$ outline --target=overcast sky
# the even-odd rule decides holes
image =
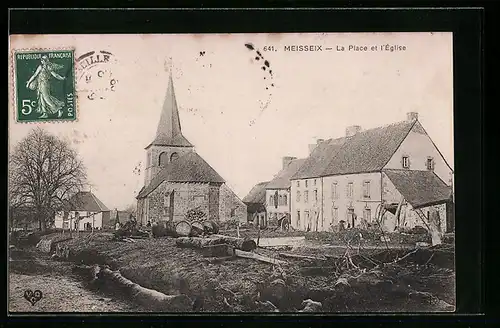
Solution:
[[[135,196],[144,183],[145,147],[153,140],[168,82],[169,57],[173,58],[173,76],[183,133],[199,153],[227,182],[242,199],[255,183],[271,179],[281,167],[281,156],[308,156],[308,145],[318,139],[344,136],[346,126],[357,124],[366,129],[404,120],[408,111],[417,111],[422,124],[453,168],[453,112],[452,33],[358,33],[354,34],[239,34],[217,35],[63,35],[11,36],[11,49],[43,48],[75,48],[76,57],[88,52],[104,50],[112,53],[115,60],[104,66],[118,82],[114,92],[106,92],[103,99],[88,100],[88,85],[77,79],[78,99],[78,122],[37,124],[54,133],[70,140],[86,164],[93,192],[110,208],[123,208],[135,202]],[[11,146],[21,140],[36,125],[15,123],[12,80],[10,80],[11,99],[9,111],[9,142]],[[284,51],[286,45],[321,45],[323,51],[298,52]],[[378,51],[348,52],[348,45],[368,46],[378,45]],[[270,65],[265,71],[261,68],[264,60],[255,60],[256,52],[248,49],[245,43],[252,43]],[[380,51],[380,46],[385,44],[404,46],[406,51]],[[343,52],[335,50],[341,44],[347,49]],[[272,45],[275,51],[263,51]]]

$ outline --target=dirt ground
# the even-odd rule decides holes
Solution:
[[[455,302],[454,248],[445,245],[440,249],[413,250],[407,244],[389,249],[371,246],[364,248],[358,246],[348,250],[349,257],[345,257],[347,248],[341,245],[328,247],[312,246],[257,249],[256,253],[287,261],[279,266],[250,259],[236,258],[221,260],[203,257],[200,251],[195,249],[177,248],[174,238],[164,238],[137,240],[133,243],[111,241],[111,234],[97,233],[90,237],[84,235],[62,243],[72,249],[71,262],[79,264],[94,264],[107,265],[114,270],[119,270],[123,276],[144,287],[154,289],[167,295],[185,294],[193,299],[193,312],[273,312],[277,309],[281,312],[295,312],[303,308],[303,300],[310,299],[322,303],[322,307],[316,312],[362,312],[366,311],[387,312],[418,312],[453,311]],[[283,252],[328,258],[322,261],[285,259],[279,255]],[[54,261],[54,267],[63,263]],[[347,259],[352,259],[352,264],[346,263]],[[101,308],[108,312],[113,309]]]
[[[97,294],[85,289],[81,282],[71,278],[63,276],[56,276],[49,273],[42,275],[27,275],[12,273],[9,276],[9,312],[126,312],[137,311],[137,306],[118,300]],[[24,292],[29,289],[33,291],[40,290],[43,294],[42,299],[33,305],[24,298]]]

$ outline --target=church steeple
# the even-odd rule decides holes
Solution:
[[[145,186],[149,185],[150,181],[166,166],[170,163],[186,153],[194,151],[194,147],[182,134],[178,109],[174,89],[172,74],[172,69],[170,69],[168,86],[157,128],[156,135],[153,141],[146,147],[147,155],[147,159],[145,171]]]
[[[146,149],[153,145],[160,146],[192,147],[193,146],[182,134],[180,121],[177,104],[174,88],[172,74],[172,69],[170,69],[168,86],[159,122],[157,128],[155,139],[153,141]]]

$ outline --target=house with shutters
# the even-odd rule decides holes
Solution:
[[[144,185],[137,196],[137,220],[145,225],[149,222],[178,221],[186,219],[186,215],[189,210],[198,210],[203,212],[206,218],[217,221],[238,220],[245,223],[247,216],[246,206],[227,185],[224,179],[195,151],[194,147],[182,133],[180,120],[174,88],[173,80],[170,73],[167,91],[156,132],[154,140],[145,148],[147,157],[145,172]]]
[[[266,186],[266,210],[269,222],[276,222],[282,218],[290,216],[290,188],[291,186],[290,179],[300,168],[306,159],[298,159],[295,157],[287,156],[282,158],[282,168]]]
[[[325,140],[318,143],[302,166],[291,178],[291,224],[294,229],[317,231],[329,231],[340,224],[346,227],[356,227],[378,222],[386,231],[393,231],[397,226],[410,228],[418,225],[427,227],[430,211],[438,211],[442,231],[452,231],[454,227],[453,195],[452,191],[453,171],[418,119],[418,113],[409,112],[406,120],[385,126],[363,131],[358,125],[346,128],[346,135],[340,138]]]

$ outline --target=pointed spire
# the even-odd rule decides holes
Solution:
[[[172,70],[171,61],[170,59],[169,80],[166,96],[165,97],[161,115],[157,128],[156,136],[151,145],[176,146],[183,146],[188,147],[192,146],[191,144],[182,134],[180,121],[172,76]]]

